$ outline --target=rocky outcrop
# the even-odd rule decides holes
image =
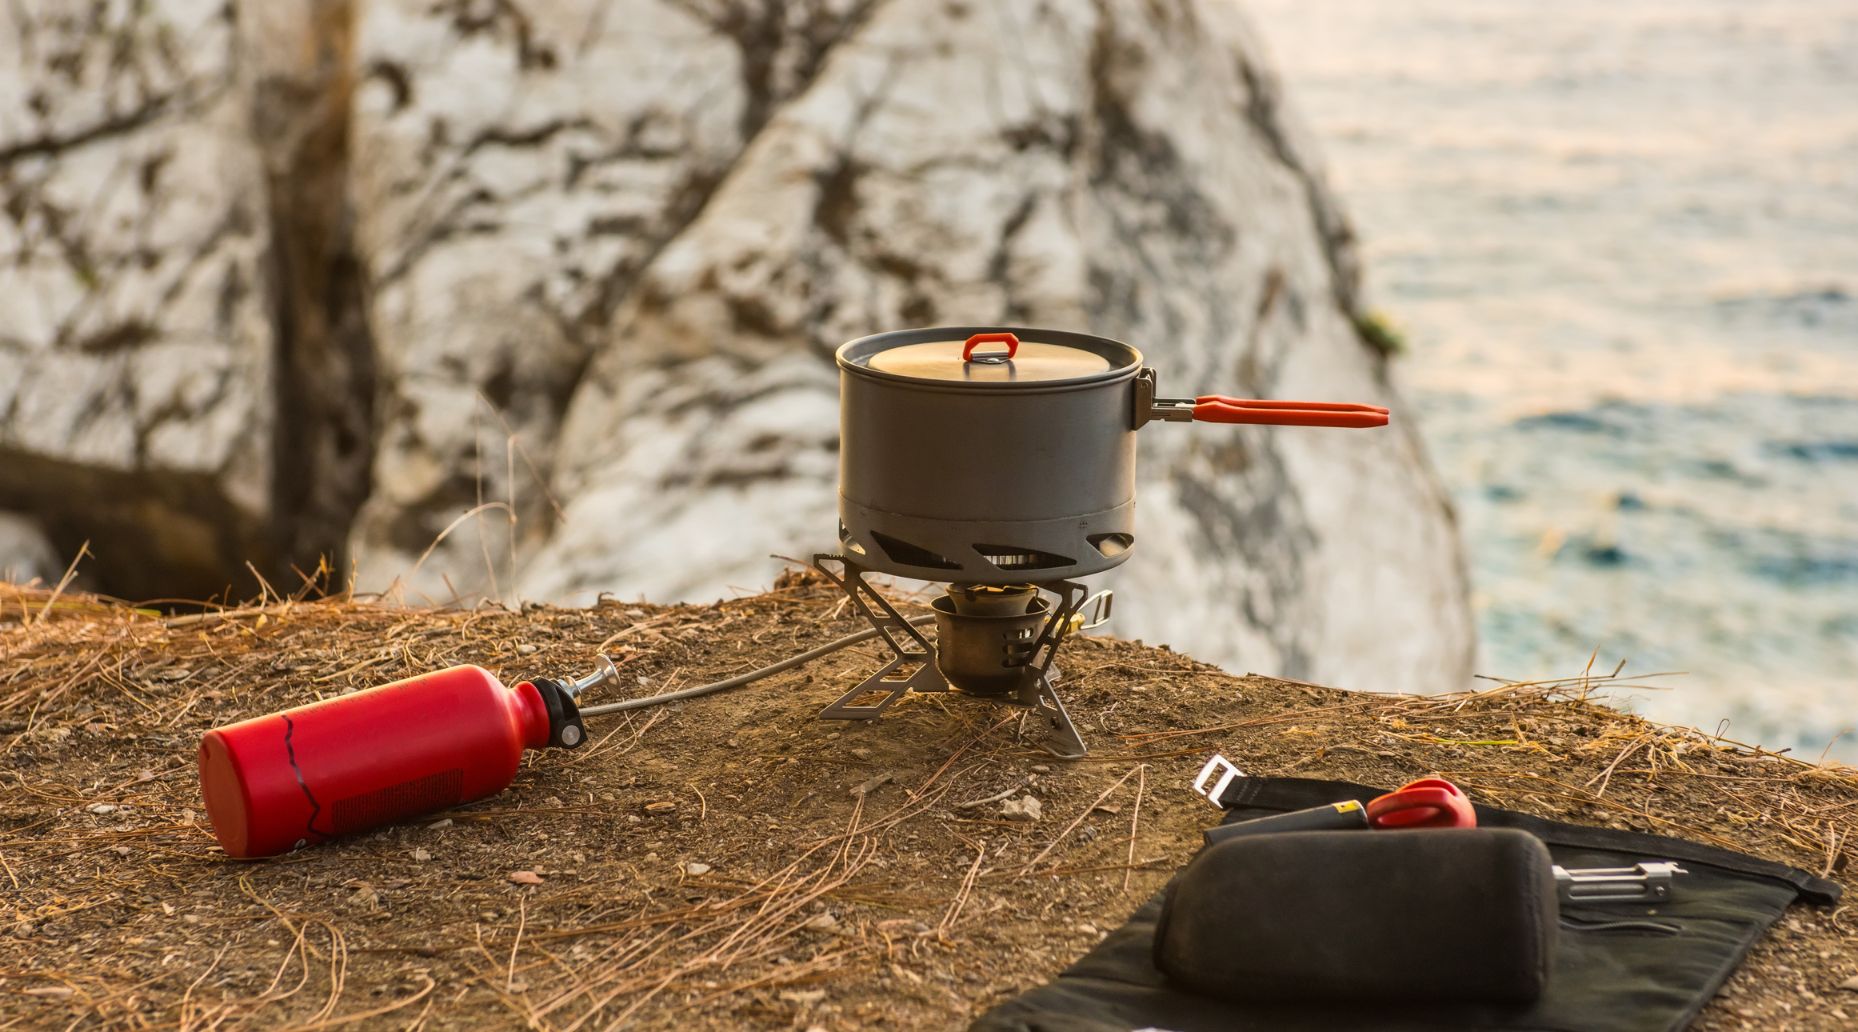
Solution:
[[[592,362],[613,349],[616,321],[663,254],[703,212],[746,148],[788,100],[808,87],[835,46],[867,16],[872,0],[815,0],[799,3],[722,0],[644,0],[624,5],[552,0],[517,4],[369,4],[360,31],[365,82],[357,100],[354,178],[385,386],[376,486],[355,533],[376,587],[396,576],[425,597],[506,591],[512,564],[561,529],[562,511],[551,493],[556,458],[599,449],[561,436],[561,420]],[[459,530],[421,567],[419,558],[447,529]],[[473,509],[486,518],[453,528],[459,514]]]
[[[837,379],[824,357],[839,342],[887,326],[976,321],[1085,326],[1142,346],[1174,391],[1380,399],[1397,405],[1381,354],[1365,347],[1353,324],[1356,284],[1349,238],[1236,15],[1228,5],[1052,4],[1029,6],[881,3],[834,51],[811,85],[771,117],[696,217],[641,274],[569,406],[554,482],[567,516],[523,584],[546,598],[609,590],[688,598],[766,582],[769,554],[831,545]],[[1121,632],[1168,640],[1207,658],[1346,683],[1421,689],[1464,671],[1471,635],[1449,510],[1406,420],[1379,434],[1165,426],[1144,434],[1139,554],[1120,572]]]
[[[222,523],[204,537],[270,571],[350,549],[365,587],[400,587],[414,597],[704,597],[769,581],[777,560],[832,545],[836,435],[835,345],[875,329],[943,321],[1073,325],[1135,342],[1162,368],[1165,392],[1347,397],[1395,406],[1395,428],[1378,433],[1169,426],[1145,434],[1139,554],[1119,572],[1119,632],[1167,640],[1211,660],[1357,686],[1417,689],[1454,685],[1467,672],[1472,636],[1452,517],[1389,378],[1386,356],[1362,338],[1351,237],[1234,4],[1069,0],[1020,5],[951,0],[500,0],[433,3],[234,5],[236,28],[206,18],[216,47],[189,48],[218,100],[156,110],[143,132],[185,134],[219,117],[220,177],[192,174],[181,184],[246,215],[244,333],[206,334],[233,399],[182,407],[227,421],[219,436],[172,459],[121,449],[97,457],[9,416],[0,447],[27,465],[147,478],[132,495],[186,480],[206,493],[146,512],[136,525],[180,525],[210,509]],[[153,375],[101,361],[70,332],[43,331],[21,354],[50,368],[80,364],[88,383],[137,383]],[[190,309],[156,307],[157,327],[200,326]],[[80,408],[132,422],[128,409],[98,392]],[[101,134],[79,148],[121,159],[127,144]],[[22,506],[0,473],[0,506],[43,512],[41,495]],[[33,165],[59,177],[64,157]]]
[[[5,117],[0,119],[0,268],[8,314],[0,328],[0,507],[37,513],[61,551],[73,555],[86,538],[112,571],[108,587],[136,595],[223,591],[225,573],[259,552],[272,475],[270,382],[274,330],[262,297],[271,237],[264,215],[257,149],[245,126],[234,55],[236,28],[217,3],[142,5],[43,1],[11,6],[0,42]]]
[[[112,3],[36,0],[11,6],[0,39],[0,274],[9,314],[0,329],[0,507],[33,512],[67,556],[91,541],[95,585],[129,597],[198,597],[255,590],[254,574],[288,578],[293,559],[313,570],[319,556],[338,558],[367,481],[373,389],[357,278],[340,274],[346,179],[345,4]]]

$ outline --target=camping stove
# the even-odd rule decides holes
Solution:
[[[873,719],[907,693],[953,692],[1030,709],[1048,725],[1048,748],[1058,756],[1083,756],[1087,749],[1054,690],[1056,650],[1069,633],[1101,624],[1110,615],[1111,595],[1107,590],[1087,599],[1087,587],[1074,581],[1001,585],[953,584],[931,603],[936,631],[933,643],[866,580],[870,570],[846,555],[815,555],[814,566],[845,591],[859,613],[876,628],[893,657],[886,665],[821,712],[821,719]],[[1043,597],[1041,589],[1053,593],[1055,602]],[[1082,615],[1086,607],[1093,611],[1088,623]]]
[[[1086,748],[1053,688],[1056,652],[1068,635],[1107,620],[1112,600],[1108,591],[1092,596],[1080,579],[1125,562],[1134,544],[1135,432],[1149,423],[1182,421],[1344,427],[1385,426],[1388,410],[1370,405],[1251,400],[1207,394],[1190,400],[1157,398],[1155,373],[1132,346],[1086,333],[1030,328],[942,327],[881,333],[850,342],[841,348],[840,553],[817,555],[813,564],[840,587],[893,654],[890,662],[819,714],[824,719],[873,719],[908,692],[953,692],[1030,709],[1048,724],[1047,748],[1061,756],[1082,756]],[[936,632],[933,643],[872,587],[870,573],[946,583],[946,591],[932,602]]]

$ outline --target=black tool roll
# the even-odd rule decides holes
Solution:
[[[1318,831],[1249,836],[1206,847],[1166,889],[1154,939],[1154,963],[1175,985],[1198,994],[1239,1000],[1391,1003],[1422,1001],[1530,1002],[1546,989],[1557,924],[1557,891],[1548,850],[1539,840],[1521,830],[1480,828],[1404,832]]]
[[[1546,988],[1529,1003],[1395,1001],[1386,998],[1339,1000],[1327,1003],[1238,1000],[1207,995],[1168,978],[1154,963],[1155,939],[1166,891],[1150,899],[1123,926],[1047,985],[1028,990],[983,1015],[972,1027],[977,1032],[1122,1032],[1150,1028],[1182,1032],[1239,1030],[1426,1029],[1548,1030],[1593,1032],[1675,1029],[1687,1025],[1783,909],[1798,900],[1827,906],[1838,899],[1841,887],[1797,869],[1685,840],[1562,823],[1478,805],[1478,827],[1519,829],[1542,841],[1555,863],[1570,868],[1623,867],[1650,860],[1677,860],[1688,872],[1671,900],[1657,904],[1583,903],[1561,905]],[[1353,799],[1365,802],[1385,791],[1346,783],[1283,778],[1233,779],[1221,800],[1230,822]],[[1441,830],[1306,833],[1393,837],[1449,834]],[[1466,885],[1467,900],[1488,886]],[[1232,843],[1264,841],[1264,837],[1234,839]]]

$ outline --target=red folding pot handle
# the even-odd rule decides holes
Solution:
[[[1337,411],[1390,413],[1390,409],[1382,406],[1360,403],[1318,402],[1269,399],[1248,399],[1212,394],[1198,396],[1194,401],[1204,404],[1220,404],[1244,408],[1277,409],[1299,409]]]
[[[1389,419],[1388,412],[1364,407],[1341,407],[1341,403],[1274,402],[1268,405],[1233,404],[1227,399],[1199,400],[1192,407],[1193,419],[1203,422],[1353,428],[1369,428],[1387,425]]]
[[[1014,333],[1001,331],[997,332],[976,333],[967,339],[962,355],[964,363],[973,361],[973,353],[978,345],[988,343],[1004,343],[1007,349],[1005,357],[1010,361],[1016,354],[1020,342]]]
[[[1374,799],[1367,804],[1367,814],[1370,825],[1379,830],[1438,828],[1476,828],[1475,812],[1467,796],[1453,783],[1441,778],[1427,778],[1415,781]]]

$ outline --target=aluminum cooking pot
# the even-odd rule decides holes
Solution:
[[[863,566],[898,576],[978,584],[1048,582],[1087,576],[1121,564],[1135,543],[1135,431],[1156,420],[1342,427],[1385,426],[1388,409],[1365,405],[1252,400],[1210,396],[1188,399],[1157,399],[1155,374],[1135,347],[1091,334],[1038,328],[936,327],[883,332],[848,342],[836,352],[841,379],[840,532],[841,546]]]

